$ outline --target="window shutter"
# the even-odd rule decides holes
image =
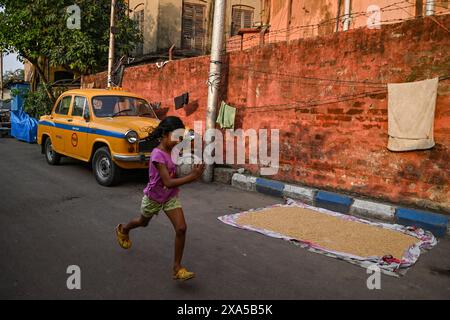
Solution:
[[[201,51],[203,50],[204,36],[205,32],[204,31],[204,10],[203,6],[196,6],[195,9],[195,34],[194,32],[195,41],[194,48]]]
[[[245,28],[251,28],[253,25],[253,10],[248,9],[234,8],[233,7],[232,16],[232,36],[237,35],[240,29]]]
[[[144,10],[141,10],[140,15],[140,29],[143,33],[144,29]]]
[[[142,37],[144,37],[144,10],[140,10],[140,11],[135,12],[133,18],[137,23],[138,24],[138,28]],[[136,44],[135,51],[135,55],[139,56],[143,55],[143,40],[145,39],[142,39],[142,41]]]
[[[243,22],[244,28],[251,28],[253,25],[253,12],[249,10],[243,10]]]
[[[193,24],[194,26],[193,19],[194,15],[193,6],[189,4],[184,4],[183,7],[183,48],[187,48],[187,49],[191,48],[191,40],[193,37]]]
[[[201,51],[205,50],[204,49],[205,38],[204,19],[204,11],[205,7],[202,5],[198,5],[186,3],[183,6],[183,28],[182,26],[183,41],[182,45],[184,49],[193,49]]]
[[[233,7],[232,18],[232,36],[237,35],[239,30],[242,28],[242,10],[234,8]]]

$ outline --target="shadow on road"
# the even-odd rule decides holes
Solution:
[[[129,170],[122,170],[121,181],[119,185],[126,185],[139,183],[146,184],[148,181],[148,169],[131,169]],[[64,166],[77,167],[84,170],[88,174],[93,175],[92,168],[92,163],[87,163],[83,161],[71,158],[65,157],[62,158],[60,166]]]

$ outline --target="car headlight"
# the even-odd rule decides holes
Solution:
[[[133,130],[128,130],[125,135],[125,139],[131,144],[133,144],[137,142],[138,140],[138,136],[137,132]]]

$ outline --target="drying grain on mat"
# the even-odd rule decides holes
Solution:
[[[354,221],[347,221],[343,219],[308,209],[293,207],[277,207],[270,209],[248,213],[239,217],[237,221],[238,224],[251,226],[256,228],[269,230],[299,240],[312,242],[330,250],[347,253],[361,257],[380,256],[391,255],[396,258],[401,259],[405,251],[410,247],[419,241],[417,238],[395,231]]]

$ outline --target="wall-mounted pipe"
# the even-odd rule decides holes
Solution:
[[[172,45],[169,50],[169,61],[172,61],[173,59],[173,51],[175,47],[175,45]]]
[[[264,25],[261,30],[260,33],[260,47],[264,46],[265,40],[265,36],[269,28],[269,26]]]
[[[338,4],[336,20],[336,32],[340,31],[339,30],[340,19],[340,15],[342,0],[338,0]]]

